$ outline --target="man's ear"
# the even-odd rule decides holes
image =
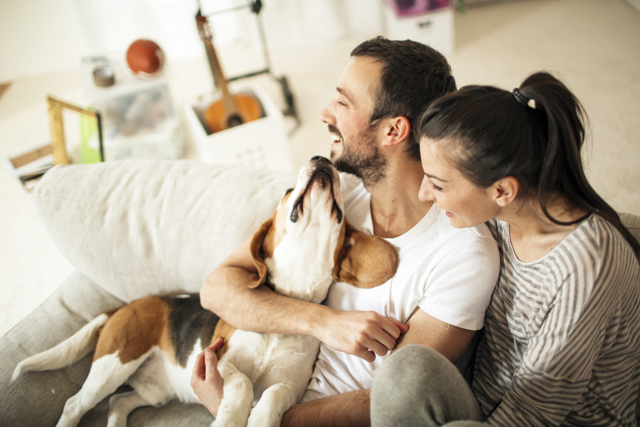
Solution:
[[[386,125],[385,130],[385,145],[392,146],[396,145],[404,141],[408,140],[411,131],[411,127],[409,122],[407,118],[403,116],[397,116],[386,120],[385,125]]]
[[[266,257],[273,255],[271,254],[265,254],[265,247],[268,248],[272,246],[268,244],[268,239],[273,239],[274,233],[272,232],[275,216],[264,222],[254,234],[250,246],[251,254],[258,273],[257,277],[253,276],[247,284],[248,288],[254,288],[264,283],[267,278],[267,267],[264,261]]]
[[[348,283],[359,288],[368,289],[382,285],[395,275],[399,261],[398,253],[392,245],[380,237],[366,234],[355,229],[348,223],[346,223],[344,242],[340,257],[334,265],[333,276],[335,281]]]
[[[516,178],[508,176],[497,181],[493,184],[491,188],[492,196],[497,204],[501,207],[506,207],[516,199],[519,191],[519,184]]]

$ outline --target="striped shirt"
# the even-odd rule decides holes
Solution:
[[[630,247],[614,227],[598,215],[591,215],[544,257],[533,262],[522,263],[516,257],[511,246],[508,223],[494,219],[488,224],[498,243],[501,254],[501,273],[486,314],[484,338],[479,348],[473,384],[474,392],[490,425],[501,426],[636,426],[636,401],[640,379],[640,267]]]

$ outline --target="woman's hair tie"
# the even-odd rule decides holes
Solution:
[[[526,97],[520,92],[518,88],[515,88],[513,91],[514,98],[521,104],[524,106],[530,107],[530,108],[534,109],[536,108],[536,104],[535,99]]]

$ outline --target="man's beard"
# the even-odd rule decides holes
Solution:
[[[329,124],[329,131],[340,136],[342,143],[342,152],[339,158],[336,153],[332,151],[330,157],[331,160],[338,171],[352,174],[362,179],[365,187],[372,187],[386,177],[387,160],[380,151],[376,143],[376,126],[370,124],[367,129],[356,135],[356,140],[350,144],[361,146],[361,152],[357,152],[347,146],[344,139],[336,126]]]

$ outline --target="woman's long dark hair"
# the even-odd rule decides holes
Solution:
[[[592,213],[596,213],[612,224],[630,244],[636,255],[640,257],[640,244],[624,226],[615,210],[603,200],[589,184],[582,167],[581,150],[584,143],[586,114],[580,102],[563,83],[548,73],[539,72],[528,77],[514,93],[489,86],[467,86],[454,93],[446,95],[431,105],[421,118],[419,126],[420,136],[450,144],[455,153],[451,159],[464,176],[479,187],[486,188],[506,176],[512,176],[517,180],[522,190],[521,196],[527,199],[536,197],[546,217],[558,225],[570,225],[580,222]],[[589,212],[586,216],[570,222],[563,222],[551,217],[545,202],[556,196],[561,196],[571,207]]]

